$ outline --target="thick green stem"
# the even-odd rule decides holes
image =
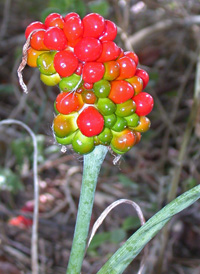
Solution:
[[[104,146],[97,146],[92,152],[84,156],[83,174],[81,190],[79,205],[74,236],[70,257],[67,270],[67,274],[80,274],[85,251],[88,234],[93,205],[94,198],[98,176],[100,171],[101,166],[106,155],[108,149]]]

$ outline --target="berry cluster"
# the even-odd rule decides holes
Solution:
[[[47,16],[44,24],[40,22],[34,22],[27,27],[25,34],[26,38],[31,36],[27,62],[29,66],[38,67],[41,74],[41,80],[46,84],[50,86],[59,84],[61,92],[57,97],[55,103],[55,110],[57,114],[53,122],[53,129],[55,137],[58,143],[65,145],[71,144],[74,150],[80,154],[86,154],[92,151],[96,145],[102,144],[111,147],[114,152],[122,154],[128,151],[136,144],[140,141],[141,133],[147,131],[150,126],[150,120],[146,117],[151,111],[153,107],[153,99],[151,95],[143,91],[147,84],[149,79],[148,75],[144,70],[137,68],[138,62],[138,58],[135,53],[129,51],[125,52],[113,42],[117,34],[117,27],[113,22],[106,20],[98,14],[94,13],[89,14],[82,19],[75,13],[70,13],[63,17],[59,13],[54,13]]]

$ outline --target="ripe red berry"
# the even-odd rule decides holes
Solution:
[[[111,82],[111,90],[109,95],[108,98],[110,98],[114,103],[119,104],[120,104],[132,98],[134,94],[134,89],[132,85],[126,81],[120,80],[116,80]]]
[[[93,83],[90,83],[84,82],[83,85],[84,88],[88,90],[92,89],[93,87]]]
[[[59,19],[63,20],[62,14],[61,16],[59,13],[52,13],[48,15],[45,20],[45,23],[44,23],[47,28],[51,26],[51,24],[55,19]]]
[[[70,113],[78,110],[82,107],[83,103],[82,98],[80,94],[76,94],[72,92],[71,93],[67,92],[62,92],[57,96],[55,106],[58,112],[66,115]]]
[[[47,28],[45,26],[42,22],[37,21],[33,22],[27,26],[25,33],[26,40],[30,34],[33,30],[42,29],[46,30],[45,29]]]
[[[64,28],[64,24],[65,22],[63,18],[55,18],[49,23],[49,27],[58,27],[62,29]]]
[[[79,63],[75,72],[75,74],[80,75],[82,74],[83,64],[81,63]]]
[[[135,53],[130,51],[126,51],[125,53],[124,51],[124,55],[130,57],[133,61],[134,59],[134,61],[137,67],[139,61],[138,57]]]
[[[97,39],[90,37],[86,37],[82,39],[77,43],[74,49],[74,52],[78,59],[84,62],[87,62],[96,61],[96,59],[100,56],[102,51],[102,47],[101,42]]]
[[[74,54],[73,52],[69,51],[59,51],[61,52],[57,52],[54,58],[54,65],[55,69],[59,74],[62,77],[67,77],[73,74],[76,70],[78,66],[78,60]]]
[[[102,63],[94,62],[86,62],[83,68],[82,74],[84,82],[90,83],[94,83],[101,80],[103,77],[105,70],[105,68],[103,64]]]
[[[128,56],[124,56],[124,57],[119,58],[117,61],[120,67],[120,73],[117,79],[118,80],[120,80],[130,78],[134,76],[136,69],[136,65],[134,61],[130,58]]]
[[[98,38],[103,34],[105,27],[105,22],[104,18],[100,15],[96,13],[90,13],[83,18],[82,23],[83,21],[84,31],[83,36],[86,37],[91,37]]]
[[[137,70],[136,68],[135,76],[136,76],[140,77],[143,81],[143,88],[144,90],[147,85],[149,80],[149,76],[147,72],[146,71],[139,68]]]
[[[63,30],[69,42],[79,39],[83,34],[83,25],[82,20],[78,17],[70,17],[65,21],[64,28]]]
[[[135,113],[140,116],[145,116],[149,114],[152,111],[154,103],[153,97],[149,94],[145,92],[140,92],[140,93],[132,98],[133,100],[136,104],[136,109]]]
[[[90,137],[100,134],[102,132],[104,125],[104,120],[103,116],[99,113],[97,109],[91,106],[85,108],[80,114],[77,120],[77,124],[79,128],[83,135]]]
[[[102,42],[102,52],[98,59],[97,58],[97,62],[102,62],[102,63],[114,60],[119,56],[120,52],[120,48],[112,41],[104,41],[106,42]]]
[[[38,31],[34,33],[33,34],[31,37],[30,44],[33,49],[41,51],[42,50],[48,50],[48,49],[44,44],[44,38],[45,30],[42,30]]]
[[[70,13],[68,13],[64,18],[65,23],[69,18],[75,17],[80,18],[80,17],[77,13],[73,12]]]
[[[60,28],[56,27],[51,27],[45,32],[44,39],[44,43],[47,48],[51,50],[60,50],[58,51],[64,50],[67,46],[67,41],[66,37],[64,33]]]
[[[112,41],[116,38],[117,32],[117,28],[115,24],[114,22],[113,24],[113,22],[109,20],[105,20],[105,30],[102,36],[98,38],[102,41],[100,42],[107,41]]]

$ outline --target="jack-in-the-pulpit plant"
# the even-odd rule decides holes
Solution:
[[[25,53],[26,62],[29,66],[38,68],[40,72],[40,78],[43,83],[50,86],[58,85],[60,90],[55,101],[54,108],[56,115],[52,124],[53,134],[56,142],[64,146],[71,146],[76,153],[84,155],[84,171],[76,225],[72,249],[67,271],[68,274],[80,274],[85,251],[97,180],[101,165],[107,152],[108,148],[118,155],[124,154],[140,141],[142,133],[147,131],[150,126],[150,120],[146,117],[153,109],[153,97],[144,90],[149,80],[147,72],[142,69],[138,68],[138,57],[133,51],[124,51],[113,41],[117,34],[117,27],[112,21],[106,20],[100,15],[96,13],[90,13],[82,19],[77,13],[71,12],[64,17],[56,12],[47,16],[44,23],[37,21],[30,24],[26,29],[25,34],[29,48]]]

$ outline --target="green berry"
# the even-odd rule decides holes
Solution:
[[[100,142],[100,144],[105,145],[109,145],[111,141],[113,136],[111,130],[108,128],[106,128],[97,136]]]
[[[101,113],[102,114],[108,116],[106,115],[110,115],[114,113],[116,109],[116,105],[109,99],[107,98],[99,98],[97,105],[98,108]]]
[[[65,145],[70,145],[71,144],[75,134],[76,134],[76,131],[70,135],[66,137],[62,138],[55,136],[56,141],[60,144]]]
[[[78,113],[76,112],[70,115],[67,115],[59,114],[54,118],[53,125],[53,129],[56,136],[62,138],[66,137],[70,135],[75,131],[78,129],[77,123],[76,122],[78,115]]]
[[[54,67],[53,60],[54,62],[54,57],[56,53],[56,51],[47,51],[49,52],[45,52],[39,55],[37,59],[37,66],[39,70],[42,74],[49,75],[55,74],[56,72],[55,68]]]
[[[100,98],[104,98],[108,96],[110,92],[111,86],[110,82],[106,80],[103,79],[99,81],[93,84],[95,85],[93,87],[95,95]]]
[[[127,126],[127,121],[122,117],[117,116],[117,120],[112,128],[112,130],[117,131],[115,132],[120,132],[126,128]]]
[[[104,123],[105,127],[110,128],[112,128],[116,122],[117,120],[117,116],[114,114],[110,114],[112,115],[104,116]]]
[[[128,127],[136,127],[138,125],[139,121],[139,116],[135,113],[129,116],[125,117],[124,117],[127,122]]]
[[[61,79],[58,73],[57,73],[50,75],[46,75],[41,73],[40,76],[41,81],[48,86],[54,86],[58,84],[59,84],[59,83]]]
[[[134,113],[136,108],[136,106],[135,102],[131,99],[126,101],[125,102],[120,104],[116,104],[116,113],[115,111],[116,115],[117,115],[121,117],[125,117],[130,115]]]
[[[86,154],[90,152],[94,149],[94,137],[86,137],[86,136],[82,134],[80,130],[79,129],[73,138],[72,142],[72,146],[75,152],[77,152],[79,154]]]
[[[79,85],[78,85],[81,79],[81,76],[80,76],[76,74],[72,74],[71,76],[62,78],[62,79],[59,84],[59,87],[61,91],[68,92],[74,90],[75,88],[77,89]]]

